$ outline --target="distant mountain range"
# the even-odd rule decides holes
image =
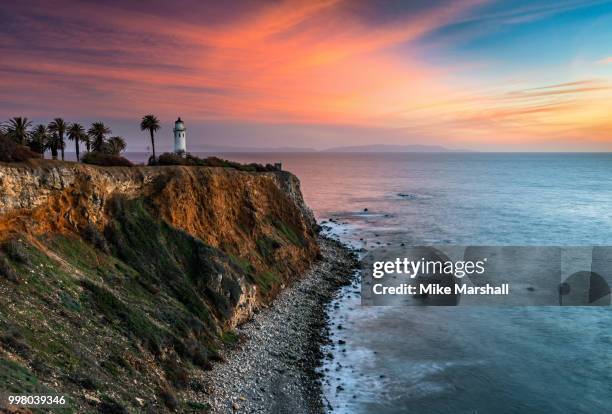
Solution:
[[[313,152],[317,152],[317,150],[313,148],[291,147],[246,147],[224,146],[190,146],[188,151],[195,153],[201,152],[210,153],[233,153],[237,152],[248,153],[274,153]]]
[[[395,153],[400,152],[471,152],[473,151],[462,149],[451,149],[437,145],[362,145],[360,146],[345,146],[330,148],[322,151],[325,152],[348,153],[384,153],[391,152]]]
[[[452,149],[437,145],[386,145],[383,144],[379,145],[342,146],[319,150],[311,148],[297,147],[245,147],[223,146],[198,146],[190,148],[191,152],[230,153],[236,152],[259,153],[305,153],[314,152],[337,153],[391,153],[406,152],[410,153],[445,152],[474,152],[470,150],[460,149]]]

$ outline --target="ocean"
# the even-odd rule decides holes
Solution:
[[[479,414],[483,413],[584,414],[612,413],[612,315],[611,308],[529,307],[361,307],[358,283],[344,289],[338,299],[329,306],[334,344],[324,350],[332,355],[323,365],[325,397],[332,412],[355,413]],[[296,154],[224,154],[231,160],[268,163],[278,161],[300,178],[304,197],[321,223],[334,219],[330,231],[346,243],[368,250],[384,244],[531,245],[612,245],[612,154],[472,153],[348,154],[304,153]]]
[[[542,413],[612,413],[612,315],[611,308],[503,307],[360,307],[359,286],[346,287],[338,300],[329,307],[335,346],[325,350],[334,356],[325,363],[324,395],[335,413],[415,413],[419,414]],[[320,222],[333,218],[337,223],[331,230],[347,243],[368,249],[387,243],[489,245],[612,245],[612,154],[504,154],[482,153],[380,154],[314,154],[225,154],[229,158],[241,161],[269,162],[282,161],[284,168],[295,173],[301,180],[304,196]]]

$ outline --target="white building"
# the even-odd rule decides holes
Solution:
[[[180,154],[186,154],[186,129],[183,121],[179,117],[175,123],[174,130],[174,152]]]

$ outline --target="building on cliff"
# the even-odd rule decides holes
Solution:
[[[174,134],[174,153],[185,155],[187,151],[186,150],[186,129],[183,121],[182,121],[180,117],[175,121],[175,125],[173,130]]]

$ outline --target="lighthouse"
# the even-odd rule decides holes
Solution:
[[[183,121],[182,121],[180,117],[175,121],[174,132],[174,152],[178,154],[185,155],[186,153],[186,129]]]

